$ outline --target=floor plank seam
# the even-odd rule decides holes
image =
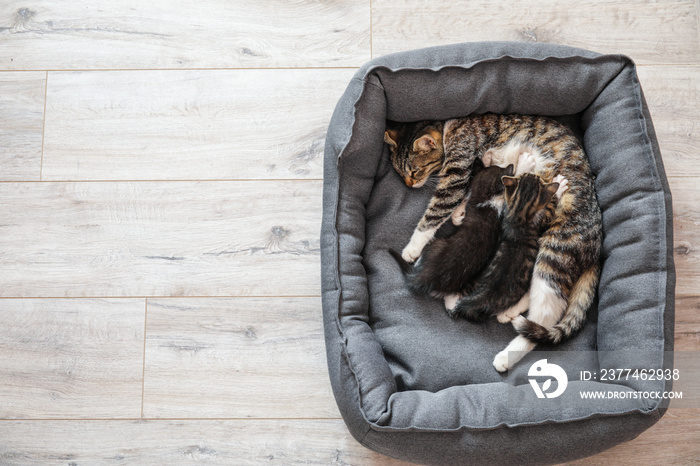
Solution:
[[[46,128],[46,122],[48,95],[48,87],[49,73],[50,72],[46,71],[45,78],[44,100],[43,115],[42,130],[41,151],[40,159],[39,176],[39,181],[42,181],[43,171],[44,149],[45,138]]]

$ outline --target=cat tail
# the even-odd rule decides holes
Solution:
[[[595,298],[599,277],[599,264],[595,264],[585,271],[575,284],[569,297],[567,307],[560,321],[552,327],[545,327],[524,317],[520,316],[513,320],[514,327],[522,336],[535,343],[549,345],[557,344],[574,336],[584,324],[587,312],[593,303]]]

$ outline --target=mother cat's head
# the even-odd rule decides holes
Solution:
[[[412,123],[398,123],[387,121],[387,128],[384,135],[384,141],[389,145],[392,163],[395,169],[403,179],[408,187],[419,188],[425,184],[431,174],[443,167],[443,156],[442,127],[441,122],[429,121],[423,121]]]

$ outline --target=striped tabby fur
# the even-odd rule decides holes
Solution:
[[[583,325],[587,311],[593,302],[599,278],[602,235],[601,213],[596,198],[590,167],[581,144],[569,128],[549,118],[537,116],[484,114],[444,121],[427,121],[405,124],[388,123],[385,140],[390,146],[393,165],[409,187],[422,187],[432,173],[437,175],[438,185],[426,211],[402,253],[404,259],[412,263],[419,257],[423,249],[433,238],[436,231],[460,204],[466,193],[474,160],[492,148],[502,148],[518,142],[532,146],[539,153],[535,173],[548,183],[558,174],[568,179],[569,189],[559,201],[552,223],[540,239],[530,291],[516,306],[518,311],[530,310],[527,319],[521,316],[513,319],[513,325],[522,334],[495,358],[494,365],[499,372],[511,368],[517,358],[508,359],[508,352],[530,351],[536,343],[557,343],[573,336]]]

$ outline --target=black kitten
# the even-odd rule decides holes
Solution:
[[[473,176],[466,200],[466,209],[463,221],[454,234],[446,238],[439,238],[428,244],[416,264],[407,263],[396,250],[389,251],[401,267],[409,287],[412,291],[445,298],[446,307],[451,307],[462,292],[470,289],[472,280],[482,271],[494,254],[498,245],[500,226],[499,212],[503,199],[504,186],[501,180],[502,176],[512,176],[514,171],[513,165],[503,168],[495,166],[485,168],[481,160],[476,158],[473,169]]]

